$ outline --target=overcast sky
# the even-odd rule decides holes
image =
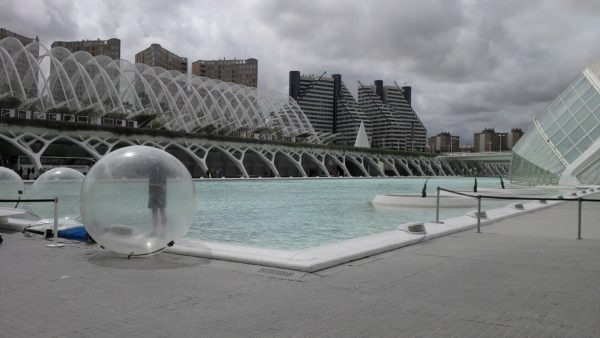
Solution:
[[[600,0],[557,1],[513,0],[413,0],[328,0],[308,1],[260,0],[196,1],[170,0],[109,1],[33,0],[0,0],[0,26],[28,36],[38,36],[47,48],[54,40],[66,40],[120,38],[122,42],[122,58],[133,61],[135,53],[157,43],[192,62],[198,59],[243,58],[255,57],[259,60],[259,88],[287,93],[288,72],[295,69],[308,74],[339,73],[355,96],[358,80],[367,85],[380,78],[387,84],[413,85],[413,106],[428,130],[428,137],[445,130],[461,136],[461,143],[471,144],[473,133],[492,126],[498,131],[508,131],[513,127],[529,128],[533,118],[587,65],[600,57]]]

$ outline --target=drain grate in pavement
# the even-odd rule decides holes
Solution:
[[[286,278],[292,277],[297,273],[293,271],[280,269],[276,268],[267,267],[263,267],[258,270],[259,273],[269,274],[270,275],[284,277],[288,277]]]

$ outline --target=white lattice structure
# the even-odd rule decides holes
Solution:
[[[509,162],[462,161],[366,152],[359,150],[348,150],[299,146],[292,146],[223,141],[188,137],[159,137],[140,134],[127,136],[119,135],[107,131],[79,130],[68,131],[0,122],[0,143],[5,151],[12,147],[19,153],[29,157],[33,166],[38,169],[43,168],[41,156],[55,156],[67,147],[76,147],[70,152],[78,152],[98,160],[115,149],[130,145],[144,145],[156,147],[168,151],[185,163],[199,177],[217,176],[238,177],[270,176],[277,177],[294,176],[298,177],[317,176],[327,177],[334,176],[356,177],[399,176],[446,176],[465,175],[494,176],[507,174]],[[217,173],[219,168],[225,169],[221,174]]]
[[[8,97],[18,98],[22,103],[20,108],[36,112],[45,112],[52,109],[65,109],[74,114],[99,117],[117,113],[128,119],[143,116],[156,116],[157,124],[166,129],[189,132],[207,131],[224,135],[240,132],[248,132],[280,138],[302,137],[304,142],[320,143],[319,136],[295,101],[286,95],[193,75],[140,64],[133,64],[125,60],[113,60],[106,56],[93,56],[86,52],[71,52],[60,46],[49,50],[36,41],[24,46],[15,38],[9,37],[0,41],[0,99]]]
[[[593,185],[600,184],[600,59],[585,68],[541,113],[534,118],[533,125],[513,149],[513,157],[510,172],[510,180],[525,182],[532,184],[567,185],[589,184]]]

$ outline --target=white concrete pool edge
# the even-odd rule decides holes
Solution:
[[[180,241],[174,246],[165,251],[171,253],[213,259],[230,261],[307,272],[314,272],[352,261],[454,233],[476,228],[477,220],[472,211],[460,216],[446,219],[439,223],[424,223],[426,234],[407,233],[406,229],[407,224],[400,225],[398,229],[300,250],[292,251],[260,248],[222,243],[185,239]],[[567,201],[548,201],[546,205],[534,200],[533,202],[523,203],[524,210],[518,210],[511,205],[486,211],[487,219],[481,219],[481,226],[550,207]],[[595,191],[593,187],[565,196],[565,199],[575,199]]]

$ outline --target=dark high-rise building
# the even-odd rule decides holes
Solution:
[[[304,113],[310,121],[314,129],[324,135],[335,135],[335,144],[353,145],[355,141],[361,121],[366,119],[352,95],[342,81],[341,75],[335,73],[332,77],[308,75],[300,75],[300,71],[290,71],[289,86],[290,96],[296,100]]]
[[[331,76],[300,75],[299,71],[291,71],[289,79],[289,95],[296,100],[316,131],[324,133],[336,134],[335,143],[347,145],[353,145],[361,122],[364,122],[371,146],[375,147],[404,150],[423,150],[426,146],[426,130],[411,106],[411,87],[384,86],[383,81],[377,80],[373,86],[359,88],[359,97],[357,102],[344,84],[341,75],[335,74]]]
[[[69,41],[56,41],[52,43],[51,47],[64,47],[73,53],[79,51],[84,51],[89,53],[93,56],[104,55],[109,57],[114,60],[120,60],[121,43],[120,39],[114,38],[106,40],[99,40],[101,39],[93,40]]]
[[[412,88],[407,86],[401,88],[397,85],[391,86],[384,86],[383,81],[377,79],[372,86],[367,86],[360,85],[358,91],[358,104],[367,117],[367,132],[369,136],[372,147],[376,147],[415,151],[425,149],[427,141],[426,138],[427,131],[411,105],[412,95]]]
[[[135,63],[142,63],[152,67],[160,67],[167,70],[175,70],[183,73],[187,73],[188,66],[188,62],[187,58],[179,56],[162,47],[158,44],[153,44],[148,48],[135,54]]]
[[[220,80],[252,87],[257,87],[258,67],[258,59],[250,58],[245,60],[240,60],[236,59],[230,60],[198,60],[192,63],[192,74]]]

